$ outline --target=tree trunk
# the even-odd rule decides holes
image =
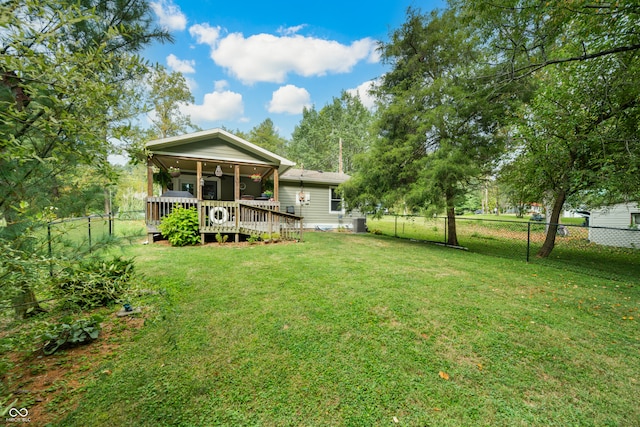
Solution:
[[[46,311],[39,305],[34,292],[27,284],[22,284],[22,292],[13,298],[13,301],[16,318],[23,319],[27,317],[39,313]]]
[[[447,207],[447,245],[458,246],[456,227],[455,208],[453,207]]]
[[[554,248],[560,215],[566,198],[566,192],[562,189],[555,198],[548,224],[546,237],[543,245],[537,254],[537,257],[542,258],[548,257]]]

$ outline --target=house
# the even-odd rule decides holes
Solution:
[[[342,201],[335,190],[339,184],[347,180],[349,175],[292,169],[295,163],[228,132],[218,128],[183,135],[150,141],[145,145],[148,152],[146,222],[149,241],[153,241],[153,236],[159,234],[158,226],[163,216],[169,213],[176,204],[188,207],[195,207],[198,211],[200,232],[203,242],[209,234],[233,234],[237,242],[243,236],[278,233],[282,239],[301,239],[303,229],[319,226],[335,228],[343,224],[346,219]],[[154,178],[163,183],[162,194],[154,195]]]
[[[359,212],[347,212],[342,199],[337,190],[339,185],[351,178],[348,174],[290,168],[280,176],[280,201],[287,211],[304,217],[303,228],[316,229],[352,228],[354,219],[363,217]]]
[[[640,248],[640,206],[636,203],[621,203],[590,211],[589,228],[589,240],[594,243],[609,246],[633,248]]]

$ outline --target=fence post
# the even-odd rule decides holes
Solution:
[[[113,234],[113,219],[112,212],[110,212],[108,213],[109,229],[109,236],[111,237]]]
[[[92,251],[91,232],[91,217],[89,216],[87,217],[88,221],[88,237],[89,253],[93,252]]]
[[[527,230],[527,245],[526,256],[526,260],[527,264],[529,262],[530,250],[530,238],[531,226],[531,222],[528,222],[527,225],[528,225]]]
[[[395,218],[394,235],[394,237],[398,238],[397,227],[398,216],[396,213]]]
[[[50,276],[53,277],[53,273],[52,252],[51,225],[50,221],[47,225],[48,244],[49,262],[49,268]]]

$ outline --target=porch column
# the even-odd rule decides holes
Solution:
[[[152,198],[153,194],[153,164],[150,158],[149,157],[147,164],[147,196]]]
[[[235,165],[234,174],[234,199],[235,201],[240,200],[240,167],[239,165]]]
[[[234,168],[234,201],[240,200],[240,166],[236,164]],[[238,226],[240,219],[240,207],[238,202],[237,206],[236,215],[236,230],[238,230]],[[235,242],[238,243],[240,237],[239,233],[235,232]]]
[[[196,165],[196,189],[197,187],[196,194],[197,200],[202,200],[202,187],[201,183],[202,177],[202,162],[197,160]]]
[[[202,162],[197,160],[196,165],[196,195],[198,202],[197,207],[199,228],[202,229],[202,225],[204,224],[203,216],[204,210],[201,203],[202,199],[202,184],[201,186],[202,178]],[[205,245],[205,234],[201,231],[200,233],[201,241],[201,245]]]
[[[279,174],[278,169],[274,169],[273,180],[274,180],[274,184],[273,195],[274,201],[278,202],[279,200]]]

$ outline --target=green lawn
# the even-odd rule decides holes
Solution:
[[[137,256],[137,268],[147,276],[146,291],[132,303],[146,306],[147,323],[112,361],[100,367],[76,411],[59,422],[59,426],[112,425],[159,426],[163,425],[364,426],[397,425],[414,426],[633,426],[640,420],[640,373],[639,282],[615,282],[553,268],[379,236],[338,233],[307,233],[303,243],[239,247],[217,246],[174,248],[159,245],[137,246],[130,251]]]
[[[508,220],[504,214],[497,219],[493,216],[472,215],[456,217],[457,236],[459,244],[474,253],[510,258],[525,263],[527,259],[527,241],[530,240],[529,255],[529,262],[588,274],[611,280],[635,281],[640,279],[640,250],[636,249],[599,245],[589,241],[589,229],[575,224],[569,226],[569,236],[556,238],[554,250],[548,258],[540,259],[535,256],[545,240],[545,224],[519,219],[512,215]],[[445,239],[445,218],[405,217],[385,216],[379,219],[367,218],[369,230],[389,236],[444,243]],[[617,234],[610,232],[612,243]]]

